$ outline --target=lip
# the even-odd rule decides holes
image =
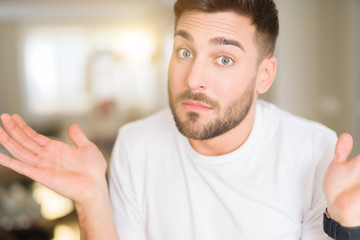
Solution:
[[[193,101],[190,100],[182,102],[182,106],[183,106],[185,110],[192,111],[208,111],[212,109],[213,108],[209,106],[200,102],[196,101]]]

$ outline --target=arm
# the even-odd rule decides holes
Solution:
[[[1,119],[5,129],[0,128],[0,143],[15,157],[12,158],[0,153],[0,164],[28,177],[42,184],[64,196],[74,200],[79,219],[82,239],[117,239],[115,228],[112,218],[105,175],[106,163],[101,153],[95,145],[86,138],[78,125],[74,124],[68,130],[69,137],[76,146],[74,147],[59,141],[55,141],[37,133],[29,127],[19,115],[14,115],[2,114]]]
[[[80,228],[81,235],[81,239],[91,240],[94,239],[109,239],[113,240],[118,239],[115,229],[115,226],[113,222],[111,208],[110,209],[109,199],[108,195],[107,188],[102,188],[104,189],[99,189],[98,195],[92,198],[84,204],[79,203],[75,203],[76,209],[78,216]],[[101,191],[106,190],[105,193]]]

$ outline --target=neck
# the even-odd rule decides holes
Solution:
[[[256,99],[255,99],[247,115],[243,121],[237,126],[229,131],[221,135],[211,139],[205,140],[201,140],[189,139],[189,141],[194,150],[203,155],[212,156],[217,156],[226,154],[231,152],[237,149],[245,143],[251,132],[253,128],[255,121],[256,103]]]

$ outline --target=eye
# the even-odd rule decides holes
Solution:
[[[185,49],[179,49],[178,52],[179,57],[182,58],[186,59],[188,58],[192,58],[192,54],[189,50]]]
[[[223,57],[218,57],[216,60],[217,63],[224,66],[228,66],[232,64],[233,62],[233,60],[229,57],[221,56]]]

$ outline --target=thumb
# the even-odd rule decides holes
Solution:
[[[353,139],[351,135],[346,133],[343,133],[339,138],[335,148],[334,161],[338,163],[342,163],[346,162],[348,158],[351,153],[353,146]]]
[[[82,147],[88,144],[89,142],[89,141],[78,124],[73,124],[69,127],[68,132],[68,134],[72,142],[78,147]]]

